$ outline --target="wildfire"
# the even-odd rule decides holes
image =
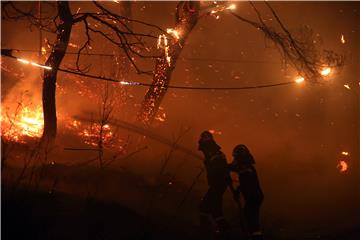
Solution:
[[[90,145],[96,147],[100,147],[101,142],[101,147],[108,148],[117,149],[123,151],[123,144],[122,140],[117,137],[114,133],[110,125],[106,124],[101,127],[101,125],[97,123],[90,124],[85,124],[77,120],[72,120],[67,128],[74,130],[83,140],[85,144]]]
[[[41,106],[35,106],[34,108],[28,107],[24,107],[19,110],[13,117],[7,116],[3,116],[3,110],[1,118],[2,130],[2,135],[9,140],[13,141],[24,142],[24,138],[28,137],[33,138],[40,138],[42,135],[44,125],[43,112]]]
[[[347,162],[343,160],[340,160],[337,166],[337,167],[341,173],[345,172],[347,171],[349,167]]]

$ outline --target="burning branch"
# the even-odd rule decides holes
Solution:
[[[199,2],[180,2],[177,7],[176,20],[176,24],[173,29],[169,29],[167,34],[170,35],[170,41],[166,34],[161,34],[158,38],[158,47],[164,49],[162,56],[156,59],[156,63],[152,83],[143,100],[141,108],[138,114],[138,118],[143,124],[148,125],[152,122],[158,110],[162,100],[166,93],[171,79],[171,75],[175,67],[176,62],[180,54],[188,36],[198,21],[199,9]]]
[[[57,39],[55,43],[51,44],[52,50],[45,64],[43,65],[23,59],[17,59],[23,63],[42,68],[44,68],[43,95],[44,125],[43,137],[47,139],[55,139],[57,128],[57,121],[55,100],[56,82],[57,73],[64,57],[67,46],[71,46],[70,37],[72,28],[75,24],[82,23],[84,26],[86,41],[78,47],[75,66],[77,72],[82,73],[89,70],[89,66],[85,67],[81,67],[81,60],[80,56],[91,47],[92,39],[92,34],[96,34],[102,36],[105,40],[118,48],[123,50],[124,54],[138,74],[151,74],[150,71],[141,70],[137,63],[137,58],[146,59],[152,59],[160,57],[154,53],[151,53],[151,50],[157,51],[156,48],[146,46],[145,39],[155,42],[158,36],[147,33],[133,31],[129,24],[139,24],[148,28],[165,33],[161,28],[155,25],[116,14],[103,6],[97,2],[92,2],[96,8],[96,12],[81,12],[79,8],[76,13],[72,14],[70,9],[69,2],[65,1],[60,1],[51,5],[55,6],[55,13],[51,12],[49,17],[39,17],[36,13],[36,5],[31,3],[27,4],[18,4],[14,2],[3,3],[2,11],[6,20],[25,20],[29,22],[30,26],[36,26],[43,30],[47,30],[56,34]],[[25,8],[29,6],[30,10]]]
[[[289,61],[292,66],[297,70],[298,74],[306,80],[313,82],[317,82],[328,74],[323,74],[322,71],[327,68],[329,69],[342,67],[344,63],[344,57],[331,51],[325,50],[323,52],[319,52],[315,39],[312,32],[309,28],[304,28],[298,37],[295,37],[284,25],[275,11],[268,2],[264,2],[271,12],[280,27],[281,31],[277,31],[273,28],[265,23],[260,12],[259,12],[254,3],[250,2],[252,8],[256,14],[259,22],[257,22],[247,19],[233,12],[230,13],[241,21],[247,23],[260,30],[264,33],[266,38],[271,40],[275,45],[283,56],[285,60]]]

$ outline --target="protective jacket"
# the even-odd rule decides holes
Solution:
[[[230,178],[228,166],[225,155],[219,150],[217,153],[211,156],[206,157],[204,163],[206,169],[207,175],[208,185],[211,186],[228,186],[231,182],[231,178]]]

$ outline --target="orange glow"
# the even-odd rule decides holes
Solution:
[[[301,83],[304,82],[305,79],[303,77],[299,77],[295,79],[296,84],[297,83]]]
[[[346,43],[343,33],[341,36],[341,43],[344,44],[345,44],[345,41]]]
[[[341,154],[345,156],[349,156],[349,152],[343,151]]]
[[[349,168],[348,163],[346,161],[342,160],[338,163],[337,167],[341,173],[346,172]]]
[[[33,107],[24,107],[20,109],[20,110],[13,118],[9,117],[2,111],[1,119],[2,129],[2,135],[9,140],[13,141],[24,142],[24,138],[28,137],[33,138],[40,138],[42,135],[44,124],[43,113],[41,105]]]
[[[234,4],[229,5],[226,9],[231,10],[232,10],[236,9],[236,5]]]
[[[207,130],[212,134],[217,135],[222,135],[222,131],[218,131],[213,129],[209,129],[211,130]]]
[[[344,84],[344,87],[350,90],[351,89],[349,85],[348,84]]]
[[[168,28],[167,31],[168,34],[171,34],[177,39],[181,38],[180,37],[180,35],[178,31],[174,29],[170,28]]]
[[[17,62],[18,61],[24,64],[32,64],[30,65],[42,68],[49,70],[53,69],[51,67],[39,64],[37,64],[37,63],[26,60],[25,59],[17,58]]]
[[[42,55],[45,55],[47,52],[45,47],[41,47],[41,51]]]
[[[331,72],[331,68],[327,67],[328,68],[325,68],[320,72],[322,76],[328,76]]]

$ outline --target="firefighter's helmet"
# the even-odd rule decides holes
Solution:
[[[214,139],[212,133],[208,131],[205,131],[201,133],[200,138],[198,142],[199,146],[199,150],[202,151],[210,151],[219,150],[221,149],[220,146],[217,145]]]
[[[246,164],[253,164],[255,163],[254,159],[249,150],[244,144],[239,144],[233,149],[233,153],[232,154],[235,160],[236,159],[239,163]]]

